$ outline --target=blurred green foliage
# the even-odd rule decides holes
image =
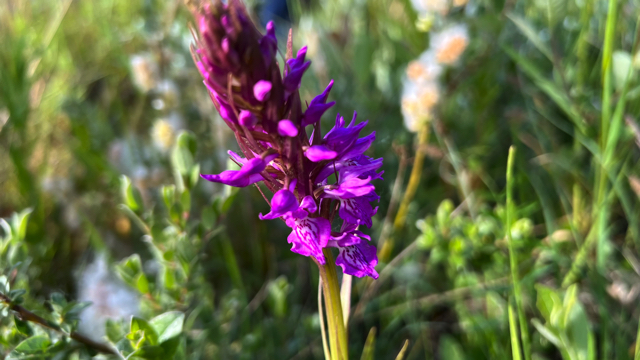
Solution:
[[[300,91],[307,102],[335,78],[331,98],[339,102],[322,121],[331,124],[336,111],[348,116],[354,109],[378,134],[370,156],[384,157],[385,182],[379,184],[380,209],[369,232],[375,242],[395,214],[394,180],[403,188],[409,162],[417,150],[427,153],[425,168],[403,229],[393,234],[395,242],[390,261],[379,265],[380,279],[354,281],[349,326],[350,358],[394,359],[409,338],[404,359],[516,359],[511,349],[520,348],[525,359],[637,359],[640,280],[640,168],[638,14],[638,1],[472,0],[430,20],[435,28],[447,23],[463,23],[469,30],[469,45],[457,65],[446,69],[439,82],[440,98],[431,125],[433,136],[427,147],[415,148],[413,134],[403,129],[400,99],[407,64],[429,46],[428,25],[408,0],[331,0],[327,1],[288,1],[290,19],[276,19],[283,45],[287,27],[292,26],[296,48],[307,43],[313,63]],[[318,274],[310,260],[290,253],[284,224],[260,222],[256,214],[268,208],[254,187],[243,191],[202,182],[198,175],[228,168],[226,151],[236,141],[216,114],[189,53],[192,2],[149,0],[71,1],[11,0],[0,2],[0,286],[0,355],[8,359],[79,359],[97,356],[96,347],[73,334],[85,334],[127,357],[153,359],[319,359],[323,357],[317,302]],[[518,147],[513,179],[513,207],[506,208],[506,156],[510,145]],[[511,235],[521,304],[514,302],[507,234]],[[266,1],[247,2],[257,14],[267,6]],[[509,327],[518,321],[531,336],[524,342],[522,327]],[[28,309],[42,320],[24,318]],[[105,258],[105,270],[93,266]]]

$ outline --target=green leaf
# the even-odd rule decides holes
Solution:
[[[177,142],[177,146],[183,148],[189,152],[193,156],[195,156],[197,149],[197,144],[195,136],[192,132],[184,130],[178,135]]]
[[[509,13],[507,16],[518,28],[523,35],[541,52],[552,62],[552,54],[551,50],[547,45],[538,35],[538,33],[529,22],[525,19],[513,13]]]
[[[67,302],[63,294],[56,292],[55,292],[51,294],[50,298],[50,302],[54,310],[59,314],[64,314],[64,310],[67,305]]]
[[[157,316],[150,321],[150,325],[154,328],[158,335],[158,342],[162,343],[170,339],[179,335],[182,331],[185,316],[184,313],[177,311],[170,311]]]
[[[8,297],[13,301],[18,301],[26,292],[26,290],[24,289],[13,289],[15,290],[11,290],[8,294]]]
[[[171,162],[173,167],[176,172],[183,176],[190,176],[190,171],[194,164],[193,156],[189,150],[185,148],[180,146],[176,146],[173,150],[171,156]]]
[[[454,360],[465,360],[466,357],[462,347],[452,336],[444,335],[440,340],[439,346],[441,354],[441,359]]]
[[[407,352],[409,344],[409,340],[405,340],[403,346],[398,354],[395,359],[396,360],[403,360]]]
[[[549,29],[553,29],[560,19],[564,19],[566,11],[566,0],[535,0],[534,2],[537,7],[543,12],[548,24]]]
[[[125,335],[124,331],[119,321],[115,321],[111,319],[107,319],[105,325],[105,330],[107,337],[112,343],[116,343],[122,339]]]
[[[361,360],[374,360],[375,348],[376,332],[376,328],[372,327],[370,330],[368,335],[366,339],[363,351],[361,358]]]
[[[555,309],[561,306],[561,302],[560,297],[556,294],[554,290],[550,288],[543,285],[538,284],[535,286],[537,293],[537,298],[536,305],[546,321],[549,322],[551,318],[551,315]]]
[[[21,342],[9,355],[8,359],[19,359],[23,357],[21,356],[27,355],[44,354],[48,348],[52,343],[46,335],[37,335],[29,338]]]
[[[133,316],[131,320],[131,329],[130,334],[134,334],[139,331],[143,332],[143,338],[148,341],[152,345],[156,345],[158,342],[158,335],[154,328],[150,324],[150,323],[143,319],[135,316]]]
[[[168,186],[163,186],[161,192],[162,192],[163,200],[167,208],[167,209],[171,209],[175,201],[175,193],[176,189],[175,185],[166,185]]]
[[[165,352],[163,348],[159,346],[156,345],[152,346],[144,346],[140,348],[130,355],[133,357],[152,360],[161,360],[171,358]]]
[[[160,345],[164,352],[167,358],[171,358],[176,352],[179,346],[181,341],[181,337],[174,337],[170,339],[165,341]]]
[[[536,319],[532,319],[531,322],[541,335],[557,347],[560,348],[562,347],[561,341],[557,333],[553,330],[547,327],[542,324]]]
[[[533,62],[520,55],[513,49],[503,44],[503,49],[519,66],[521,70],[535,82],[537,86],[569,116],[575,126],[580,130],[580,134],[585,134],[585,125],[584,120],[566,93],[555,83],[546,78]]]
[[[16,326],[16,329],[21,333],[27,336],[32,336],[33,334],[33,330],[30,325],[29,322],[20,320],[18,317],[14,317],[14,321]]]
[[[129,257],[122,260],[116,267],[117,272],[125,283],[133,287],[137,287],[138,274],[142,274],[142,267],[140,258],[138,254],[134,254]]]
[[[120,177],[121,191],[121,195],[123,198],[124,204],[130,208],[131,210],[135,212],[141,209],[142,205],[142,199],[139,192],[132,184],[130,179],[127,176],[123,175]]]
[[[13,215],[12,219],[14,231],[14,237],[13,242],[25,240],[27,225],[29,217],[32,211],[30,207],[18,213]]]
[[[149,283],[144,273],[140,273],[137,278],[136,283],[136,287],[141,294],[145,294],[149,293]]]

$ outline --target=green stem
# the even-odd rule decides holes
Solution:
[[[640,322],[639,320],[638,327],[637,335],[636,339],[635,348],[634,360],[640,360]]]
[[[407,187],[394,220],[394,232],[399,232],[404,226],[410,203],[413,199],[421,179],[425,153],[422,148],[428,144],[429,134],[429,123],[423,125],[418,134],[418,141],[412,169]],[[393,246],[394,240],[391,236],[384,244],[381,244],[381,249],[379,255],[380,262],[385,262],[389,259]]]
[[[611,66],[614,41],[616,16],[618,0],[610,0],[609,5],[606,25],[602,65],[602,82],[603,86],[602,97],[602,102],[601,123],[599,144],[601,157],[600,162],[597,166],[595,181],[595,193],[594,206],[592,207],[594,223],[589,235],[581,246],[569,272],[563,280],[562,287],[566,288],[574,282],[578,280],[580,272],[586,263],[588,253],[593,247],[595,243],[603,245],[604,237],[604,230],[608,216],[608,210],[605,204],[605,198],[607,187],[607,171],[604,156],[607,149],[607,142],[609,135],[609,127],[611,119],[611,105],[612,83]]]
[[[510,336],[512,352],[512,359],[516,360],[520,360],[522,359],[519,342],[517,331],[517,322],[515,314],[512,303],[508,298],[508,316],[509,322]]]
[[[511,234],[511,228],[513,221],[513,166],[516,148],[512,145],[509,150],[507,169],[507,190],[506,223],[507,241],[509,254],[511,277],[518,318],[520,327],[520,333],[525,360],[531,360],[530,341],[529,333],[523,307],[516,255]]]
[[[325,265],[319,265],[319,270],[322,281],[327,321],[327,328],[329,336],[330,351],[332,360],[348,360],[348,349],[347,334],[344,323],[340,295],[340,285],[338,281],[335,263],[332,254],[329,249],[322,249],[326,259]]]

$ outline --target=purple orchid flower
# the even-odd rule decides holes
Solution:
[[[219,174],[201,174],[201,177],[209,181],[221,183],[236,187],[245,187],[263,180],[261,172],[264,171],[268,163],[278,157],[278,154],[273,154],[265,156],[265,158],[254,158],[249,160],[240,158],[237,154],[229,151],[230,155],[235,159],[243,164],[240,170],[226,170]]]
[[[312,125],[319,121],[323,114],[330,108],[335,105],[335,101],[327,103],[327,99],[334,82],[332,79],[329,84],[323,92],[319,95],[312,99],[304,115],[302,126]]]
[[[244,158],[230,151],[229,156],[242,167],[238,170],[226,170],[219,174],[201,175],[206,180],[238,187],[243,187],[260,182],[273,193],[270,213],[258,215],[261,220],[282,219],[292,230],[287,239],[293,252],[313,258],[319,264],[326,264],[325,248],[337,247],[339,252],[335,262],[347,275],[378,277],[374,268],[377,263],[375,246],[370,243],[371,238],[358,230],[358,225],[372,226],[372,218],[378,210],[370,204],[379,199],[372,182],[381,178],[382,159],[372,159],[364,154],[375,140],[375,132],[360,138],[360,132],[367,125],[366,121],[356,124],[356,114],[347,126],[343,117],[338,115],[334,127],[322,137],[320,123],[321,118],[336,102],[328,100],[334,81],[308,103],[306,111],[301,110],[303,102],[298,91],[303,76],[311,63],[306,59],[307,47],[301,48],[293,58],[285,59],[284,75],[277,64],[278,51],[274,23],[268,22],[265,36],[258,32],[240,1],[230,0],[226,4],[221,1],[206,5],[196,14],[199,36],[192,51],[195,63],[204,80],[205,85],[220,115],[235,134]],[[330,232],[337,205],[337,214],[343,221],[340,232]],[[313,126],[313,135],[307,136],[307,126]],[[328,182],[334,173],[335,181]],[[294,53],[290,46],[286,53]]]

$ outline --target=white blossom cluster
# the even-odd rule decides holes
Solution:
[[[440,31],[430,33],[430,46],[419,57],[408,64],[403,84],[403,90],[401,102],[401,108],[406,128],[412,132],[416,132],[432,118],[434,108],[438,103],[441,97],[439,78],[445,66],[451,66],[456,64],[469,43],[468,29],[462,24],[445,25]],[[412,0],[412,4],[421,18],[438,15],[443,17],[448,13],[450,5],[449,0]],[[454,1],[453,6],[463,6],[467,1]]]

